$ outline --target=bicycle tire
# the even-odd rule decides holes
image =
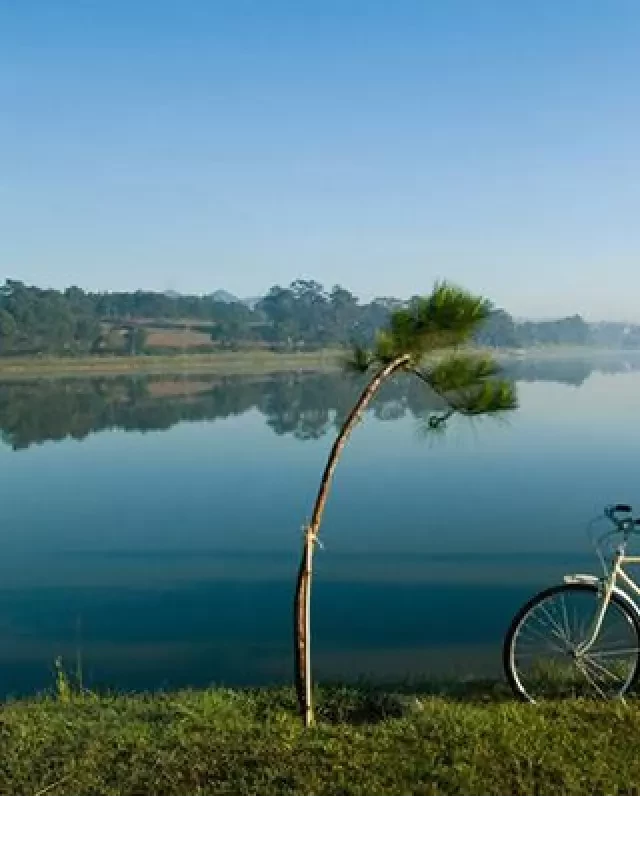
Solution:
[[[554,683],[552,673],[545,676],[538,676],[539,682],[533,687],[534,676],[531,676],[529,685],[523,684],[523,677],[516,662],[516,645],[521,631],[526,621],[545,601],[561,597],[571,597],[575,601],[575,596],[580,594],[594,597],[594,607],[596,606],[598,590],[594,585],[583,582],[575,582],[556,585],[540,592],[524,604],[513,618],[506,634],[503,646],[503,666],[506,678],[516,697],[524,701],[534,703],[540,699],[561,698],[565,695],[582,695],[577,689],[573,692],[560,690],[559,675]],[[631,603],[621,594],[614,590],[607,610],[606,619],[610,612],[622,616],[630,637],[628,650],[620,648],[620,652],[625,651],[630,658],[629,672],[622,678],[618,689],[611,691],[611,695],[621,697],[633,687],[640,673],[640,621],[638,613]],[[606,690],[588,683],[588,675],[581,673],[584,683],[591,688],[584,691],[589,695],[605,694]],[[567,659],[577,672],[580,665],[587,670],[582,658],[581,665],[569,650],[564,650]],[[600,669],[608,669],[600,665],[604,654],[613,655],[616,650],[613,646],[614,652],[600,652],[600,663],[593,664]],[[594,681],[603,676],[594,669],[596,676]],[[558,637],[558,633],[551,625],[553,633]]]

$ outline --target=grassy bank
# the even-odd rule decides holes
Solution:
[[[228,352],[216,354],[148,355],[132,357],[100,356],[78,357],[40,357],[20,358],[0,357],[0,380],[49,377],[114,376],[126,374],[187,374],[204,373],[228,375],[270,373],[295,370],[334,370],[340,367],[340,352],[336,350],[324,350],[315,352],[284,354],[267,351]]]
[[[148,696],[101,698],[69,695],[7,704],[0,709],[0,794],[157,794],[611,794],[640,793],[640,704],[569,702],[536,707],[518,704],[492,689],[479,687],[463,696],[423,694],[381,694],[368,690],[325,688],[318,692],[319,725],[312,731],[303,731],[295,714],[292,692],[285,690],[232,691],[223,689]]]

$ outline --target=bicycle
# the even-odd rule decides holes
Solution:
[[[640,531],[640,518],[634,519],[630,505],[619,504],[605,508],[604,514],[589,522],[589,534],[601,519],[608,519],[615,528],[591,540],[604,570],[603,576],[577,574],[564,576],[563,583],[544,590],[528,601],[515,615],[507,632],[503,648],[503,664],[507,679],[516,696],[525,701],[582,696],[605,698],[622,698],[637,680],[640,670],[640,607],[623,586],[640,600],[640,587],[623,571],[623,566],[640,563],[640,556],[627,556],[628,542],[633,533]],[[609,557],[605,555],[604,544],[618,535],[622,538]]]

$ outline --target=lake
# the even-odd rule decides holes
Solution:
[[[216,683],[235,685],[291,682],[292,598],[303,530],[336,427],[356,397],[358,383],[335,374],[294,373],[259,377],[171,376],[0,382],[0,694],[17,696],[51,688],[56,657],[93,689],[139,690]],[[367,678],[378,681],[500,674],[501,639],[515,610],[532,592],[561,578],[566,570],[590,572],[599,568],[585,534],[585,523],[609,502],[635,502],[640,515],[640,353],[611,354],[604,357],[511,361],[507,370],[518,382],[521,409],[503,420],[451,422],[445,436],[424,433],[431,402],[420,386],[403,378],[388,385],[354,434],[338,470],[320,535],[325,548],[317,553],[313,601],[314,677],[324,680]]]

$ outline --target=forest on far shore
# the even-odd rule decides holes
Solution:
[[[286,286],[274,286],[260,299],[242,301],[231,294],[185,295],[172,291],[90,292],[74,286],[63,291],[32,286],[8,278],[0,289],[0,356],[49,354],[62,355],[108,354],[113,355],[163,354],[268,348],[277,351],[298,351],[338,347],[353,343],[370,344],[378,328],[385,326],[390,312],[411,302],[382,297],[364,303],[339,284],[329,290],[315,280],[297,280]],[[640,325],[610,322],[588,323],[579,314],[560,319],[540,321],[518,321],[496,306],[474,340],[480,346],[514,349],[553,346],[577,346],[628,349],[640,348]]]

